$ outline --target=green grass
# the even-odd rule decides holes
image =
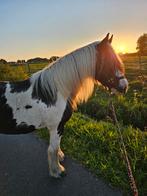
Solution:
[[[114,186],[120,187],[126,194],[130,194],[129,182],[125,165],[121,151],[119,147],[119,136],[116,128],[113,124],[103,121],[97,122],[79,113],[74,113],[73,117],[70,120],[66,125],[64,135],[62,139],[62,147],[64,150],[66,155],[78,160],[98,176],[101,176],[109,182]],[[138,129],[134,129],[130,126],[126,127],[122,126],[122,132],[123,136],[131,163],[134,175],[139,191],[139,195],[144,195],[147,190],[147,175],[146,171],[147,167],[147,149],[146,144],[147,134],[146,132],[142,132]],[[38,131],[39,136],[47,140],[48,142],[48,131],[44,130]]]
[[[130,92],[131,88],[128,93],[125,97],[121,96],[117,96],[113,97],[113,101],[118,119],[120,121],[125,125],[131,125],[136,128],[139,128],[144,131],[146,129],[147,123],[146,118],[147,120],[147,105],[146,101],[147,101],[146,97],[143,98],[143,95],[137,91],[135,95],[134,96],[134,92]],[[108,116],[110,116],[109,107],[110,96],[108,92],[101,88],[97,88],[94,95],[89,99],[89,101],[85,104],[80,105],[78,110],[82,113],[83,113],[97,120],[107,120]]]
[[[26,71],[23,66],[17,66],[13,67],[7,64],[0,64],[0,80],[4,80],[15,81],[22,80],[28,78],[28,75]]]
[[[48,65],[48,63],[34,63],[27,65],[28,72],[29,71],[30,71],[30,75],[31,74],[38,71],[39,70],[43,69],[44,67]]]

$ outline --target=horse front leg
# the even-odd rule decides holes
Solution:
[[[64,161],[65,156],[63,152],[59,146],[58,153],[59,161],[62,162]]]
[[[57,129],[53,130],[51,130],[50,133],[50,143],[48,149],[48,157],[49,167],[50,175],[57,178],[63,176],[61,175],[65,174],[65,168],[60,164],[59,159],[59,158],[62,159],[64,158],[64,155],[60,148],[60,144],[61,136],[59,136],[58,132],[57,134]]]

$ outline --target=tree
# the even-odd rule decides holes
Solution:
[[[142,55],[147,55],[147,34],[144,34],[140,36],[137,41],[137,48],[135,49],[137,49],[139,54]]]
[[[45,58],[35,57],[37,58],[34,58],[27,60],[27,63],[31,63],[29,64],[34,63],[48,63],[49,61],[49,59]]]
[[[0,59],[0,64],[7,64],[7,61],[3,59]]]
[[[17,60],[17,64],[24,64],[25,62],[25,60]]]
[[[55,61],[60,57],[57,56],[53,56],[49,59],[49,63],[51,63]]]

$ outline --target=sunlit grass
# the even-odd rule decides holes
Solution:
[[[129,181],[125,164],[119,145],[119,136],[116,128],[113,124],[103,121],[97,122],[79,113],[75,113],[68,123],[66,125],[64,133],[64,137],[62,139],[62,147],[64,150],[66,155],[78,160],[98,176],[104,178],[114,186],[120,187],[125,193],[125,195],[130,193]],[[136,182],[139,189],[139,195],[143,196],[146,190],[147,184],[146,178],[147,158],[147,151],[146,144],[147,134],[146,132],[142,132],[138,129],[134,129],[130,126],[126,127],[122,127],[122,132],[123,136],[131,163],[134,176],[135,176]],[[49,141],[49,137],[47,129],[38,131],[39,136]]]

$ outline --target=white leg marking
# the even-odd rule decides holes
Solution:
[[[65,156],[63,152],[59,146],[58,153],[59,161],[62,162],[64,161]]]
[[[57,178],[60,177],[61,177],[61,175],[65,172],[65,168],[59,163],[59,158],[58,153],[60,149],[60,143],[61,137],[58,135],[57,130],[57,129],[50,131],[50,144],[48,150],[48,157],[49,167],[50,175]]]

